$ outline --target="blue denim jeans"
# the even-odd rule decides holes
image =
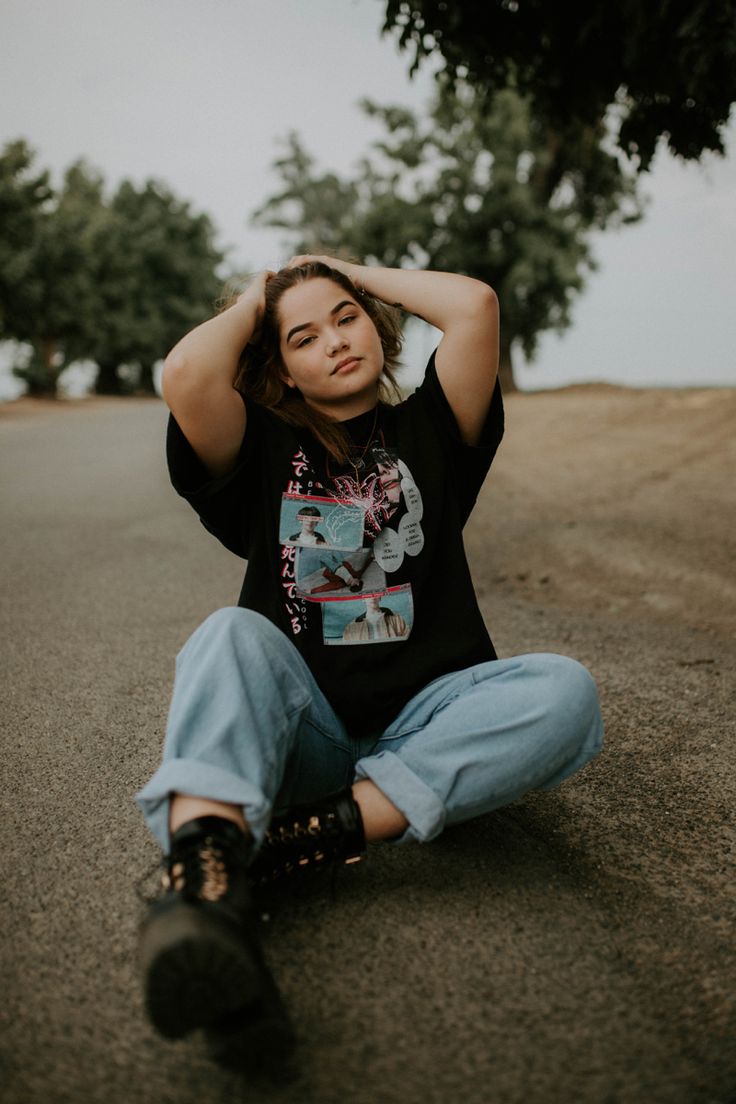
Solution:
[[[226,608],[213,613],[193,634],[178,656],[162,765],[136,797],[151,830],[166,851],[169,845],[168,804],[174,792],[240,805],[257,844],[262,839],[273,813],[344,787],[359,779],[371,779],[405,817],[409,825],[401,840],[429,841],[450,824],[461,822],[507,804],[533,789],[552,789],[591,760],[601,748],[603,729],[595,685],[588,671],[576,661],[553,654],[532,654],[488,662],[436,679],[409,701],[386,730],[361,740],[351,736],[330,706],[297,649],[283,633],[260,614],[240,608]]]

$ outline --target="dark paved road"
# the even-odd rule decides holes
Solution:
[[[648,580],[647,603],[601,601],[606,579],[587,603],[555,582],[579,583],[574,563],[552,564],[552,578],[536,577],[531,548],[545,511],[544,464],[533,476],[535,494],[517,495],[522,447],[534,447],[547,404],[568,400],[542,397],[511,402],[516,441],[481,502],[468,538],[487,616],[502,654],[535,649],[564,651],[590,664],[599,682],[608,726],[608,747],[597,763],[556,793],[539,795],[449,833],[425,849],[374,847],[369,861],[344,873],[334,900],[322,893],[274,913],[264,931],[267,949],[302,1036],[299,1071],[283,1086],[245,1083],[210,1066],[195,1041],[169,1045],[155,1038],[142,1017],[135,965],[138,880],[158,855],[130,799],[158,762],[175,652],[206,613],[235,600],[240,564],[211,540],[168,487],[161,454],[164,410],[157,402],[113,400],[0,414],[2,704],[2,1104],[166,1104],[344,1104],[732,1104],[736,1097],[733,857],[735,619],[726,612],[697,622],[677,605],[677,580]],[[605,513],[593,473],[596,436],[577,446],[576,480]],[[705,547],[724,548],[716,511],[689,517]],[[487,543],[499,510],[510,518],[503,537]],[[662,494],[674,534],[681,505]],[[575,548],[596,546],[590,531]]]

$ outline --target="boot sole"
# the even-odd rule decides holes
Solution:
[[[249,952],[244,942],[195,908],[182,908],[149,918],[141,940],[141,961],[144,977],[144,999],[149,1018],[158,1031],[166,1038],[177,1039],[200,1027],[210,1027],[222,1019],[244,1011],[260,999],[263,989],[263,968]]]
[[[294,1050],[296,1040],[293,1029],[279,993],[273,980],[268,977],[261,998],[249,1008],[224,1017],[206,1031],[210,1057],[221,1066],[229,1069],[252,1074],[266,1074],[270,1076],[288,1077],[290,1073],[289,1060]]]

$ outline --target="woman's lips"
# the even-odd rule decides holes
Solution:
[[[334,369],[331,374],[336,374],[350,371],[359,364],[360,358],[353,357],[343,359]]]

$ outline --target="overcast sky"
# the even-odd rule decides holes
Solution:
[[[346,173],[380,131],[356,106],[361,96],[423,108],[432,92],[429,69],[408,80],[408,57],[399,55],[392,39],[378,36],[385,4],[377,0],[0,0],[0,144],[24,136],[56,175],[80,156],[100,169],[111,187],[125,176],[140,182],[151,175],[165,180],[176,193],[211,215],[235,264],[255,268],[278,266],[286,257],[278,231],[256,231],[248,226],[248,215],[276,188],[270,165],[279,152],[278,140],[294,128],[322,167]],[[736,384],[736,125],[730,125],[727,160],[708,157],[702,165],[685,165],[661,153],[644,186],[651,199],[645,220],[636,226],[597,237],[594,248],[601,266],[575,307],[573,326],[563,337],[545,336],[534,366],[520,366],[521,385],[536,387],[588,379],[633,384]]]

